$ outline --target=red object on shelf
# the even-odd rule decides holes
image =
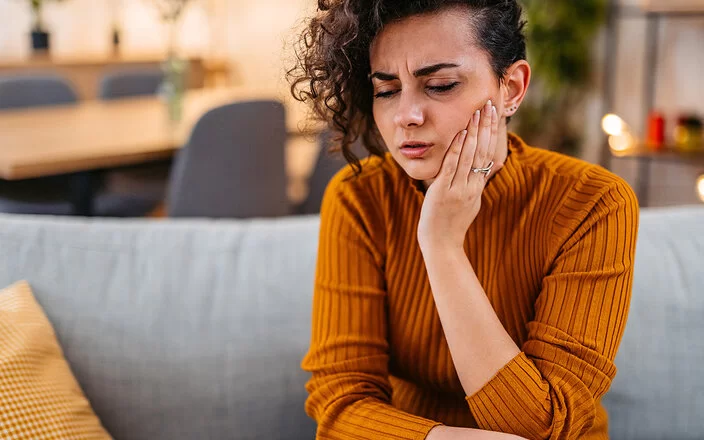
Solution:
[[[665,120],[663,115],[658,112],[654,111],[649,114],[648,121],[648,130],[647,143],[649,147],[654,150],[660,150],[664,147],[665,139]]]

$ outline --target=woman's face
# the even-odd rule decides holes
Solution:
[[[371,70],[374,93],[373,116],[382,137],[391,154],[408,175],[415,179],[430,182],[438,174],[446,152],[457,133],[466,127],[473,113],[485,105],[490,98],[501,116],[504,111],[501,87],[491,67],[488,55],[473,43],[473,33],[466,10],[451,9],[434,14],[415,16],[385,26],[375,39],[370,49]]]

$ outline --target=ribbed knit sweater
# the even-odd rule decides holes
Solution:
[[[639,209],[634,193],[624,181],[600,167],[559,154],[527,146],[517,137],[509,134],[509,155],[504,167],[489,181],[484,191],[481,211],[467,232],[465,251],[500,321],[522,352],[507,364],[477,393],[466,397],[456,372],[435,305],[416,232],[424,196],[421,183],[411,179],[389,155],[364,162],[362,174],[356,177],[348,166],[330,182],[322,204],[319,250],[315,282],[311,346],[302,366],[312,373],[305,410],[318,422],[318,439],[424,439],[431,428],[439,424],[504,432],[532,439],[607,439],[607,415],[600,402],[617,372],[613,362],[626,322],[630,299]]]

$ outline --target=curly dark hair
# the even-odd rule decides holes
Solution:
[[[516,0],[318,0],[318,13],[308,20],[296,48],[297,64],[287,72],[294,98],[303,102],[311,100],[314,117],[328,123],[330,128],[338,135],[334,140],[344,156],[358,174],[361,170],[360,160],[352,151],[351,146],[361,137],[365,148],[373,155],[383,156],[385,149],[372,115],[373,89],[369,76],[370,68],[369,49],[372,42],[384,25],[411,16],[437,12],[450,7],[465,7],[471,12],[469,19],[480,47],[488,53],[498,81],[502,81],[508,68],[515,62],[526,58],[526,45],[523,30],[525,22],[522,18],[522,8]]]

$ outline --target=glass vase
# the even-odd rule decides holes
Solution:
[[[181,121],[183,114],[183,104],[186,87],[186,81],[188,65],[188,61],[174,55],[170,55],[162,65],[163,75],[163,82],[161,86],[160,94],[166,103],[168,112],[169,120],[173,122],[177,122]]]

